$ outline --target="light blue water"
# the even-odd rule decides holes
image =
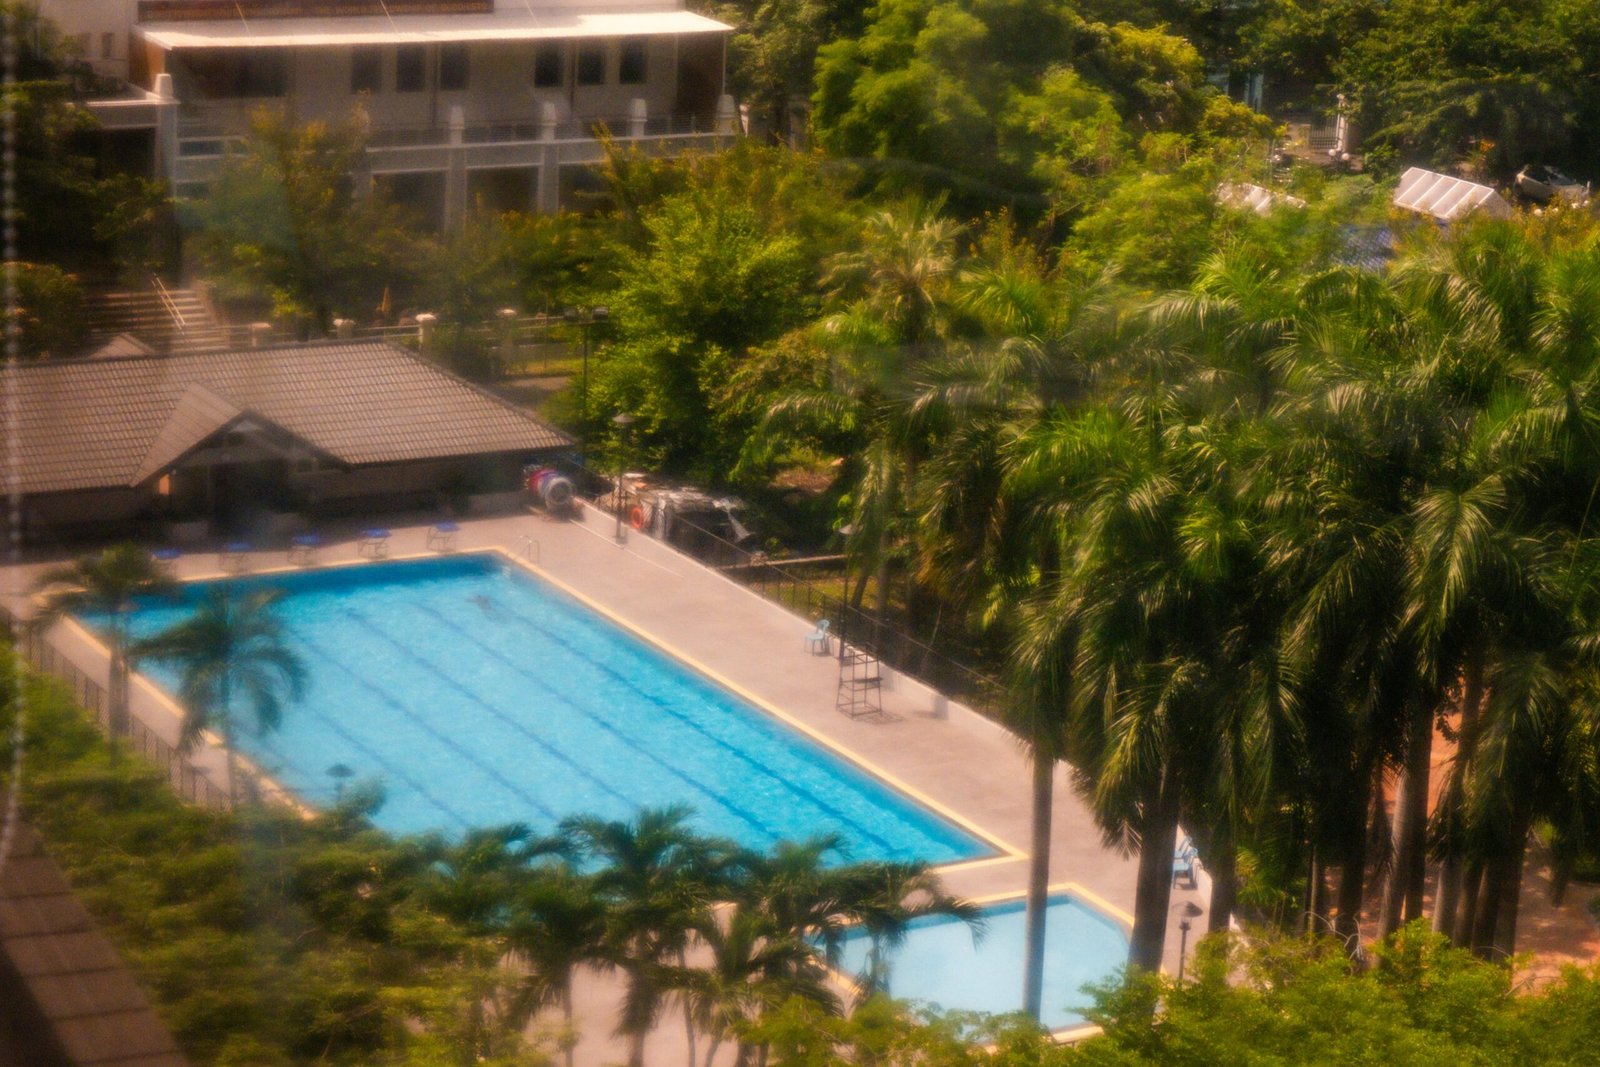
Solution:
[[[239,748],[286,786],[314,804],[331,801],[335,783],[326,770],[342,762],[360,779],[381,778],[389,797],[375,821],[392,832],[447,831],[519,821],[545,832],[573,813],[627,819],[641,806],[683,802],[694,806],[697,829],[756,848],[832,830],[844,835],[848,860],[887,859],[945,863],[991,853],[984,843],[526,573],[492,556],[470,555],[232,580],[239,587],[278,587],[286,594],[277,607],[310,677],[304,701],[287,709],[280,730],[259,738],[242,731]],[[186,616],[206,586],[186,586],[184,602],[143,604],[131,620],[136,637],[155,632]],[[152,662],[143,671],[173,693],[178,678],[174,667]]]
[[[989,906],[983,910],[985,925],[981,940],[975,946],[971,928],[962,921],[935,917],[915,921],[903,944],[889,953],[889,993],[896,998],[928,1002],[946,1009],[1007,1013],[1021,1010],[1025,906],[1021,900]],[[1091,1002],[1081,987],[1110,977],[1127,962],[1128,942],[1119,925],[1068,895],[1050,897],[1046,913],[1046,942],[1041,1020],[1048,1029],[1061,1029],[1084,1023],[1082,1012]],[[870,943],[864,935],[854,933],[845,944],[844,969],[852,974],[865,974]]]

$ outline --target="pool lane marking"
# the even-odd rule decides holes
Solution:
[[[453,820],[465,830],[472,829],[473,824],[448,804],[441,800],[426,786],[406,771],[396,766],[371,746],[327,714],[314,716],[333,733],[371,760],[373,764],[394,778],[410,786],[416,793],[446,816]],[[303,638],[296,638],[302,643],[306,643]]]
[[[490,647],[445,616],[441,614],[430,616],[438,623],[451,629],[484,653],[548,693],[578,717],[603,729],[617,740],[632,758],[649,760],[677,778],[697,794],[705,795],[762,835],[780,838],[785,836],[757,820],[755,816],[730,801],[705,784],[697,782],[682,770],[671,765],[652,752],[639,746],[625,733],[613,724],[592,713],[554,687],[542,676],[524,667]],[[572,766],[631,809],[639,808],[638,800],[614,789],[594,772],[589,771],[554,749],[553,745],[522,725],[507,717],[469,692],[469,698],[483,705],[509,725]],[[562,643],[550,633],[521,614],[503,605],[496,608],[554,641]]]
[[[421,727],[424,731],[442,742],[459,756],[470,766],[480,770],[495,780],[513,796],[542,812],[554,822],[560,818],[537,800],[494,768],[481,762],[476,756],[444,732],[435,729],[412,713],[403,702],[395,698],[384,688],[348,666],[326,651],[298,637],[299,642],[310,648],[314,654],[338,667],[361,686],[377,696],[379,700]],[[448,814],[450,809],[443,808]]]
[[[672,645],[631,622],[532,562],[521,559],[502,546],[494,546],[491,551],[547,581],[591,609],[670,656],[678,659],[703,675],[788,725],[843,756],[862,769],[1013,857],[1026,857],[1027,853],[994,834],[916,787],[910,785],[816,728],[800,720]]]
[[[536,734],[473,692],[436,665],[421,657],[416,650],[390,635],[365,615],[349,607],[341,607],[340,612],[360,625],[465,698],[546,752],[556,760],[629,808],[637,807],[633,800],[593,773],[554,744]],[[474,640],[457,626],[440,615],[430,614],[430,619],[460,633],[476,645]],[[561,818],[551,809],[541,804],[535,804],[553,822]],[[487,768],[491,766],[474,753],[471,763]]]
[[[1027,852],[1017,847],[812,726],[800,720],[665,641],[658,638],[532,562],[523,559],[503,545],[489,545],[446,554],[434,552],[399,553],[377,561],[363,558],[330,561],[306,567],[286,565],[238,574],[214,573],[182,577],[181,584],[232,579],[260,575],[307,573],[386,562],[402,563],[414,561],[495,555],[541,578],[635,636],[688,666],[782,722],[842,756],[856,766],[991,844],[1004,854],[936,866],[937,871],[948,873],[1027,857]],[[156,687],[150,686],[155,695],[181,713],[177,706]],[[629,553],[644,560],[639,553]]]
[[[897,850],[890,841],[860,824],[809,790],[789,781],[751,756],[692,722],[665,702],[608,665],[586,656],[569,642],[534,619],[510,606],[496,605],[509,616],[581,658],[594,670],[618,683],[658,710],[685,726],[691,734],[698,734],[729,753],[760,774],[808,800],[824,813],[858,830],[861,836],[892,854]],[[781,838],[787,836],[759,823],[742,808],[723,798],[707,785],[696,782],[685,773],[666,764],[599,717],[585,713],[586,717],[614,733],[631,749],[658,763],[696,791],[717,798],[724,807],[737,814],[756,829],[770,836]],[[512,663],[512,668],[530,677],[537,677]]]

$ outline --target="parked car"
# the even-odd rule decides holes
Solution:
[[[1573,204],[1583,203],[1589,198],[1590,188],[1588,184],[1579,182],[1554,168],[1539,164],[1530,164],[1522,169],[1515,178],[1515,185],[1519,193],[1527,199],[1543,203],[1557,198]]]

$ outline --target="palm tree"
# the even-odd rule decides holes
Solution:
[[[606,952],[624,972],[627,986],[616,1032],[629,1038],[629,1067],[643,1067],[645,1039],[653,1029],[671,989],[669,981],[674,966],[681,969],[697,930],[704,929],[729,860],[738,850],[730,844],[696,835],[687,824],[692,810],[683,805],[641,809],[633,819],[625,822],[584,815],[566,820],[562,826],[584,857],[597,864],[592,884],[607,906]],[[696,1060],[696,1035],[688,1013],[689,1062]]]
[[[885,861],[860,863],[834,871],[839,893],[839,914],[862,928],[870,943],[866,972],[856,977],[863,998],[886,988],[890,972],[888,954],[903,942],[913,923],[923,917],[946,916],[961,920],[971,926],[976,937],[982,934],[981,910],[975,904],[946,893],[939,877],[925,862],[902,863]]]
[[[106,633],[110,656],[107,697],[108,730],[115,754],[115,741],[126,736],[129,729],[129,614],[137,597],[168,595],[177,587],[146,551],[130,543],[110,547],[98,555],[79,556],[72,563],[47,570],[35,585],[44,595],[44,607],[32,623],[39,628],[47,627],[68,613],[88,611],[105,616]]]
[[[190,751],[206,729],[219,729],[226,749],[227,791],[231,807],[237,804],[235,739],[240,724],[234,698],[242,694],[257,735],[276,729],[281,721],[284,699],[299,700],[305,691],[305,671],[300,657],[288,647],[287,634],[274,608],[282,593],[266,589],[240,594],[219,583],[202,599],[194,615],[135,645],[135,655],[175,663],[180,673],[179,696],[186,712],[180,737],[180,751]]]
[[[512,1017],[524,1021],[548,1003],[560,1005],[565,1026],[561,1041],[568,1067],[572,1067],[576,1037],[573,1013],[572,980],[578,967],[591,964],[609,965],[612,961],[604,950],[608,916],[606,903],[597,890],[593,878],[563,864],[536,868],[524,885],[512,893],[505,938],[506,947],[529,968],[522,981]]]

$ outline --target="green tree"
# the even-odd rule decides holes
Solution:
[[[622,969],[627,982],[616,1031],[629,1039],[628,1067],[643,1067],[645,1042],[672,991],[669,980],[674,964],[681,972],[685,954],[696,930],[706,927],[717,890],[720,869],[731,850],[723,843],[696,836],[686,824],[690,810],[681,806],[641,809],[635,818],[624,823],[586,815],[565,820],[564,827],[584,857],[596,864],[593,886],[607,905],[606,953]],[[687,1014],[690,1063],[695,1061],[696,1039],[691,1015]]]
[[[227,158],[203,198],[185,204],[193,253],[218,282],[224,298],[271,299],[274,314],[304,332],[328,333],[335,315],[358,316],[377,306],[386,288],[407,291],[424,259],[399,210],[376,192],[357,189],[365,158],[364,119],[358,114],[340,123],[316,121],[298,125],[281,112],[265,108],[252,114],[250,136],[241,152]]]
[[[242,697],[258,735],[278,727],[285,698],[299,700],[305,686],[303,662],[289,646],[285,630],[273,606],[281,595],[268,590],[239,594],[220,584],[200,601],[193,615],[134,645],[133,655],[172,662],[180,672],[179,694],[185,713],[179,749],[190,750],[208,729],[220,730],[226,753],[227,790],[231,806],[237,806],[236,739],[241,720],[236,698]]]
[[[35,587],[44,594],[44,607],[32,622],[36,627],[48,627],[69,613],[88,612],[104,616],[110,657],[107,696],[107,724],[113,752],[129,731],[130,632],[128,619],[137,598],[171,594],[177,588],[144,549],[132,544],[118,544],[96,555],[79,556],[72,563],[51,568],[40,575]]]
[[[530,970],[519,986],[515,1017],[525,1019],[551,1002],[560,1005],[566,1030],[559,1038],[568,1067],[573,1067],[576,1040],[572,983],[576,970],[583,965],[608,965],[614,961],[606,954],[607,909],[592,877],[562,864],[536,869],[533,875],[513,896],[506,940],[508,947]]]
[[[616,337],[596,361],[589,401],[590,416],[601,423],[614,412],[629,412],[639,420],[633,432],[640,451],[632,455],[657,467],[722,480],[735,465],[745,435],[719,417],[719,388],[745,361],[751,348],[771,341],[800,322],[811,309],[814,280],[797,236],[774,227],[750,206],[737,202],[709,203],[697,195],[673,195],[644,216],[648,245],[625,255],[611,305]]]

